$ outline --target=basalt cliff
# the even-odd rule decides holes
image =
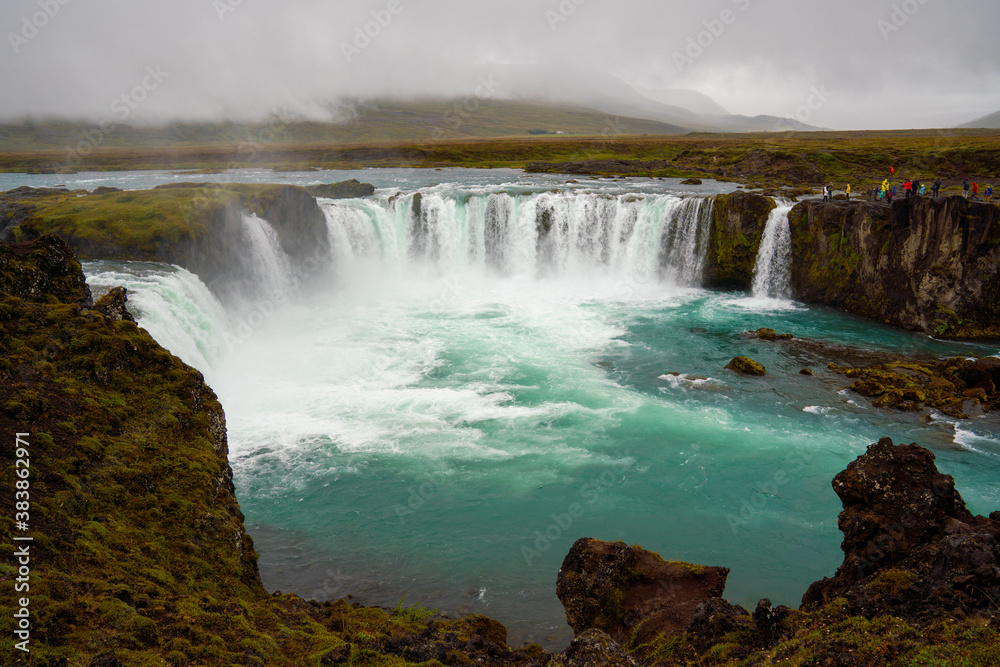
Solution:
[[[803,201],[789,212],[792,243],[792,296],[799,301],[833,306],[899,328],[950,338],[1000,338],[1000,206],[970,201],[958,196],[931,198],[917,196],[894,201],[891,205],[861,201]],[[757,194],[738,193],[717,197],[709,261],[706,270],[706,286],[727,289],[749,289],[758,250],[772,200]]]
[[[919,196],[895,201],[889,206],[864,202],[809,202],[798,205],[790,214],[793,244],[792,280],[795,297],[809,303],[824,303],[901,328],[942,336],[962,338],[1000,338],[1000,209],[996,205],[969,201],[956,196],[933,199]]]

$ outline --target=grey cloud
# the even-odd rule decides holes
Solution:
[[[8,93],[0,104],[0,117],[13,118],[29,115],[100,118],[111,113],[113,103],[141,83],[146,66],[161,66],[170,76],[134,110],[133,120],[256,118],[281,107],[315,118],[332,118],[331,104],[341,97],[470,95],[479,76],[521,65],[525,79],[505,82],[504,92],[537,90],[542,74],[572,98],[571,81],[581,81],[591,72],[614,74],[634,85],[693,89],[706,93],[733,113],[787,115],[802,105],[813,86],[823,86],[834,93],[809,122],[835,128],[919,127],[963,122],[1000,108],[1000,45],[992,36],[1000,17],[1000,5],[993,0],[844,0],[824,3],[783,0],[716,0],[705,2],[626,0],[510,0],[503,3],[463,0],[375,0],[347,3],[316,0],[151,0],[137,4],[104,0],[6,0],[0,10],[0,28],[7,39],[0,47],[0,81]],[[19,44],[21,29],[46,7],[58,9],[31,38]],[[684,54],[690,39],[703,42],[702,52],[683,68],[676,67],[675,54]]]

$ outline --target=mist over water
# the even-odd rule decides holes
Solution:
[[[788,209],[781,205],[768,225],[756,275],[766,287],[753,295],[712,292],[701,288],[712,200],[678,192],[496,187],[460,183],[385,191],[364,200],[320,201],[328,222],[334,272],[309,290],[294,291],[268,222],[248,216],[241,248],[262,273],[256,278],[274,309],[253,318],[255,301],[220,302],[196,276],[175,267],[101,262],[85,265],[92,287],[125,284],[140,322],[166,347],[203,371],[225,406],[237,493],[258,550],[264,585],[319,600],[352,595],[359,602],[394,606],[400,598],[449,611],[485,613],[507,625],[512,646],[530,639],[560,649],[572,637],[554,590],[556,573],[572,542],[583,536],[642,545],[668,558],[732,568],[726,598],[751,608],[761,596],[795,607],[810,582],[831,575],[841,560],[832,477],[882,435],[931,447],[975,513],[989,513],[999,506],[1000,444],[995,420],[923,422],[920,416],[873,411],[865,399],[841,391],[848,383],[824,370],[830,359],[745,337],[742,332],[765,326],[806,338],[871,348],[967,355],[996,352],[981,346],[946,344],[827,310],[790,302],[780,277],[787,269],[782,239]],[[769,369],[764,379],[745,379],[723,369],[736,354],[754,357]],[[798,375],[808,365],[818,377]]]

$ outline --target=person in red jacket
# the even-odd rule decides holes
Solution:
[[[972,195],[971,197],[973,200],[977,199],[978,188],[978,184],[975,182],[973,182],[971,187],[971,191]]]
[[[907,199],[911,197],[912,191],[912,181],[908,180],[903,184],[904,194],[904,198]]]

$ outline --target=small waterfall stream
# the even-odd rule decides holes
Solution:
[[[766,224],[756,263],[752,287],[752,292],[755,297],[765,298],[786,299],[791,298],[791,235],[788,215],[794,205],[787,202],[780,202],[771,213]]]

